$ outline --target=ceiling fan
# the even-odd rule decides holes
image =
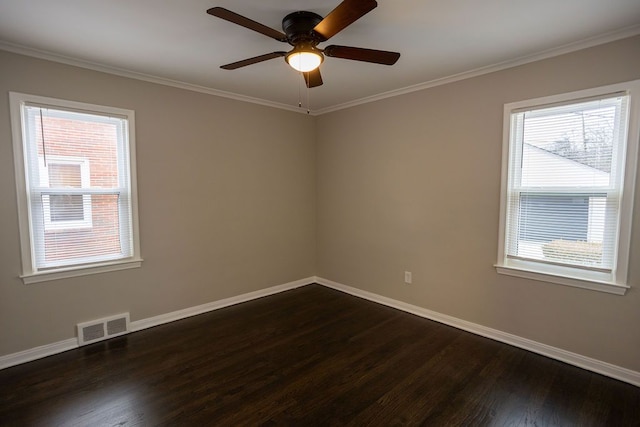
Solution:
[[[319,68],[325,56],[388,65],[393,65],[400,57],[401,53],[347,46],[331,45],[321,49],[317,45],[329,39],[375,8],[378,3],[374,0],[344,0],[324,18],[315,13],[306,11],[299,11],[291,13],[285,16],[282,22],[283,33],[257,22],[221,7],[208,8],[207,13],[211,15],[260,33],[281,42],[289,43],[294,48],[288,52],[282,51],[277,51],[220,66],[223,69],[232,70],[282,56],[290,66],[303,74],[307,87],[312,88],[323,84]]]

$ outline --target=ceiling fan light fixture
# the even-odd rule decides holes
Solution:
[[[316,49],[310,48],[294,48],[285,58],[288,64],[297,71],[302,72],[309,72],[314,70],[320,66],[324,59],[324,57],[321,52]]]
[[[287,14],[282,21],[282,28],[284,33],[246,17],[221,7],[214,7],[207,10],[208,14],[264,35],[279,42],[287,43],[294,47],[290,52],[276,51],[223,65],[219,68],[227,70],[233,70],[272,59],[282,57],[295,70],[303,74],[307,88],[317,87],[323,84],[321,73],[319,67],[323,62],[325,56],[350,60],[389,65],[394,65],[401,53],[348,46],[331,45],[321,48],[316,47],[321,43],[325,42],[378,6],[376,0],[342,0],[342,2],[324,17],[310,11],[297,11]]]

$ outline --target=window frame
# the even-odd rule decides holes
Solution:
[[[12,130],[19,227],[21,247],[22,273],[19,277],[27,284],[60,279],[140,267],[143,261],[140,254],[137,194],[135,136],[135,114],[132,110],[14,92],[9,92],[11,125]],[[128,193],[128,206],[120,208],[120,214],[130,216],[131,226],[130,250],[131,256],[114,259],[94,259],[82,264],[50,266],[40,269],[36,268],[36,253],[34,246],[37,238],[32,221],[33,217],[32,206],[30,202],[31,191],[28,160],[25,150],[28,148],[26,124],[24,110],[24,105],[39,105],[46,108],[125,119],[125,129],[126,137],[121,152],[124,157],[124,172],[129,184]],[[57,156],[50,156],[50,159],[57,163]]]
[[[91,195],[83,194],[83,220],[59,220],[55,221],[51,219],[50,195],[44,195],[43,203],[44,231],[73,230],[91,228],[93,224],[92,217],[92,210]],[[47,164],[46,168],[44,162],[44,158],[38,159],[41,182],[41,186],[48,187],[50,178],[47,169],[50,164],[61,165],[72,165],[80,167],[81,189],[88,189],[90,185],[90,167],[88,159],[78,157],[66,156],[54,156],[50,155],[46,157]]]
[[[495,267],[498,273],[511,276],[605,292],[623,296],[630,287],[628,282],[629,253],[631,241],[631,229],[633,217],[633,200],[635,189],[638,155],[638,146],[640,142],[640,80],[626,82],[556,95],[508,103],[503,106],[503,136],[498,251]],[[608,272],[560,265],[556,265],[530,260],[507,258],[506,237],[509,225],[508,199],[510,162],[513,157],[511,135],[516,130],[512,125],[512,115],[519,111],[579,103],[589,99],[600,98],[621,93],[629,95],[628,120],[626,142],[626,152],[622,163],[623,171],[621,176],[618,225],[613,266],[612,271]],[[522,150],[522,142],[514,142],[513,150]]]

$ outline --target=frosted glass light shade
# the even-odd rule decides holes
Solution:
[[[299,51],[297,52],[293,52],[286,57],[286,61],[291,67],[300,72],[307,72],[311,71],[315,69],[322,63],[323,59],[321,54],[315,52],[303,51]]]

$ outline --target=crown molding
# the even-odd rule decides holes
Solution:
[[[182,89],[231,99],[313,116],[318,116],[328,113],[401,95],[419,91],[479,76],[554,57],[626,38],[635,36],[640,34],[640,25],[635,25],[614,31],[517,58],[436,79],[394,90],[389,91],[324,108],[309,111],[290,105],[183,82],[128,70],[57,54],[0,40],[0,49],[10,52],[78,67],[134,79]]]
[[[316,116],[384,99],[427,89],[491,73],[566,54],[615,41],[635,36],[640,34],[640,25],[635,25],[612,32],[592,37],[528,55],[456,74],[413,85],[372,96],[366,97],[329,107],[312,111],[311,114]]]
[[[5,51],[82,68],[114,75],[172,87],[231,99],[295,112],[307,114],[306,110],[303,111],[299,108],[294,106],[234,93],[160,77],[119,68],[66,56],[7,42],[0,40],[0,49]]]

